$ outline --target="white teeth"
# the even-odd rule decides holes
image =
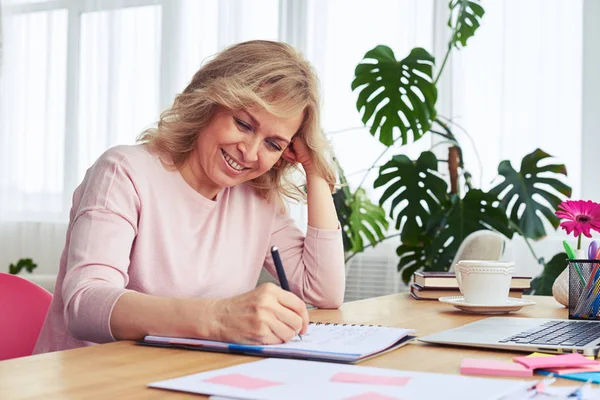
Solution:
[[[222,149],[222,153],[225,159],[229,165],[233,168],[238,171],[241,171],[245,169],[245,167],[241,166],[236,162],[223,150]]]

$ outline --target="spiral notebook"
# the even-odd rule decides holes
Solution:
[[[246,345],[198,339],[157,336],[147,336],[137,344],[145,345],[244,354],[262,356],[348,363],[358,362],[397,348],[411,341],[415,337],[411,335],[415,330],[383,326],[311,322],[308,327],[307,333],[302,335],[302,339],[296,337],[290,341],[283,344],[273,345]]]

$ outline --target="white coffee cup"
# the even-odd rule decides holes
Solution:
[[[474,260],[462,260],[457,263],[455,270],[456,276],[460,290],[464,297],[465,303],[483,305],[498,305],[505,304],[508,299],[512,276],[514,272],[514,262]]]

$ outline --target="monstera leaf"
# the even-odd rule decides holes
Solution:
[[[552,258],[551,261],[545,264],[542,273],[531,281],[531,288],[528,294],[543,295],[552,295],[552,286],[557,278],[568,265],[568,257],[566,253],[559,253]]]
[[[406,244],[415,245],[419,243],[419,237],[428,221],[430,215],[434,214],[447,199],[447,183],[437,175],[437,159],[432,152],[427,151],[422,153],[415,163],[404,155],[396,155],[380,168],[379,176],[374,183],[374,187],[388,186],[380,198],[380,205],[393,196],[395,196],[390,207],[390,218],[394,216],[394,211],[402,202],[402,207],[395,218],[396,222],[396,229],[401,230],[401,241]]]
[[[451,11],[448,26],[452,28],[454,32],[452,36],[450,44],[458,48],[459,42],[463,46],[465,46],[468,39],[473,36],[480,25],[480,21],[485,12],[481,5],[474,1],[464,0],[451,0],[449,4],[450,10]]]
[[[357,252],[362,251],[364,247],[363,240],[365,236],[372,246],[386,238],[384,233],[388,228],[389,223],[386,218],[385,212],[381,206],[372,204],[363,189],[358,189],[354,194],[353,198],[350,205],[351,209],[351,213],[349,217],[349,224],[351,233],[352,247],[352,252]]]
[[[391,145],[399,138],[394,138],[393,128],[398,127],[401,134],[402,144],[408,144],[408,131],[412,131],[413,141],[417,140],[430,129],[431,123],[435,116],[436,112],[434,107],[437,99],[437,90],[432,77],[434,58],[425,50],[421,48],[414,48],[406,58],[400,61],[396,60],[393,51],[387,46],[379,45],[365,54],[363,62],[356,67],[352,90],[361,88],[356,104],[359,112],[364,109],[362,120],[365,125],[372,119],[370,131],[374,137],[379,131],[379,141],[387,146]]]
[[[495,230],[510,238],[512,237],[512,232],[509,228],[508,219],[495,194],[486,193],[478,189],[472,189],[466,193],[465,197],[461,199],[456,195],[451,196],[451,206],[446,212],[444,218],[440,220],[438,227],[439,231],[428,250],[430,262],[430,270],[439,271],[447,271],[462,241],[470,234],[476,231],[487,229]]]
[[[419,243],[415,245],[411,245],[402,243],[397,247],[396,252],[399,257],[399,260],[397,269],[401,274],[403,282],[408,284],[410,281],[415,271],[423,269],[426,270],[430,270],[428,262],[429,251],[432,238],[427,232],[423,232],[419,239]],[[440,212],[444,212],[441,209]]]
[[[552,156],[537,148],[535,151],[527,155],[522,159],[520,172],[516,172],[509,161],[505,160],[499,164],[498,173],[504,177],[504,181],[494,187],[490,192],[498,196],[509,214],[511,221],[519,227],[525,237],[533,239],[539,239],[545,236],[546,232],[538,212],[542,214],[556,229],[559,224],[559,219],[555,216],[554,211],[561,202],[560,198],[546,189],[551,189],[567,197],[571,195],[571,187],[556,178],[540,174],[549,173],[566,176],[566,168],[563,164],[539,166],[539,162]],[[533,199],[536,194],[545,200],[552,208]]]

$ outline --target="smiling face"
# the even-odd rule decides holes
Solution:
[[[207,198],[212,199],[225,187],[231,187],[258,177],[271,169],[280,158],[302,123],[303,113],[287,118],[279,117],[259,109],[230,111],[220,107],[215,113],[208,125],[204,127],[198,136],[195,148],[181,170],[182,176],[194,189]]]

